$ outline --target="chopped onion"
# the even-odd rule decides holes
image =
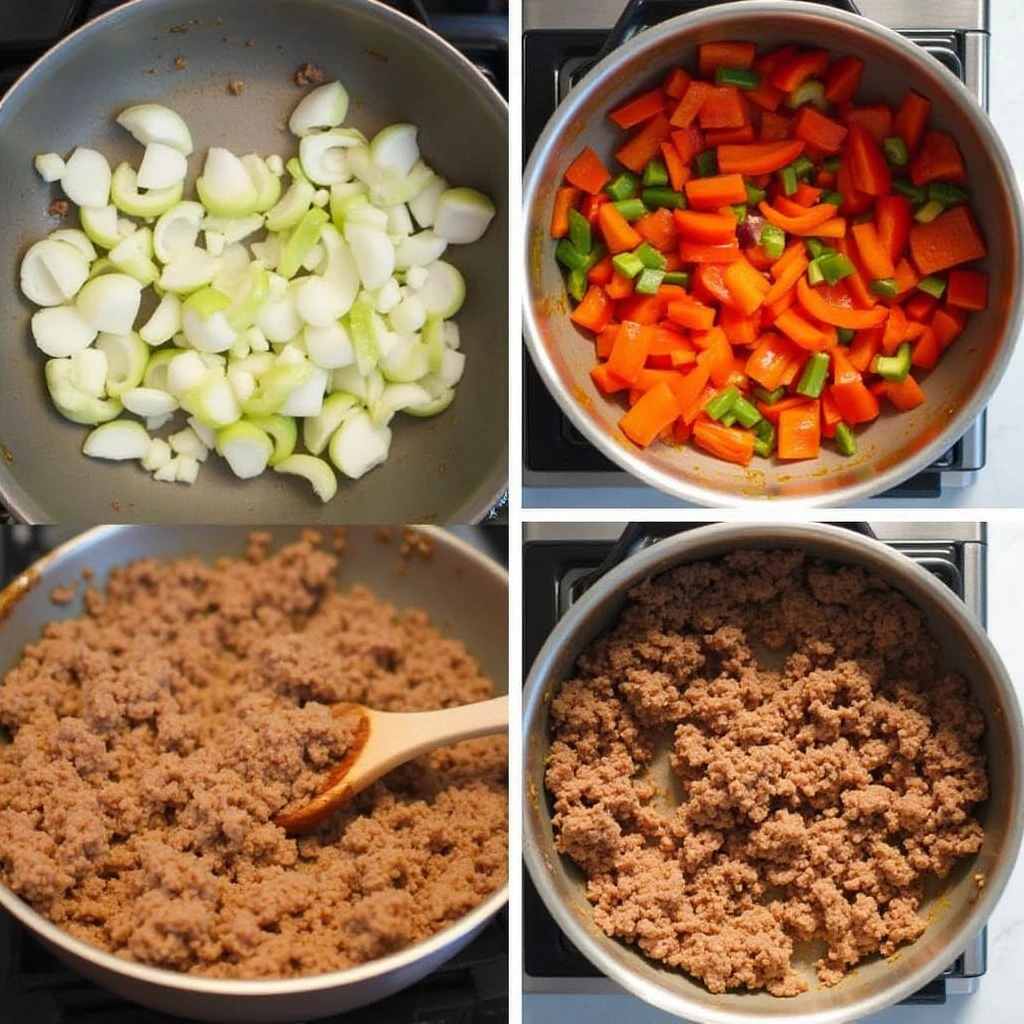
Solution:
[[[319,415],[305,418],[303,429],[303,441],[307,449],[314,455],[319,455],[326,449],[331,438],[348,416],[358,414],[360,407],[360,400],[354,395],[336,390],[324,400]]]
[[[137,174],[137,183],[140,188],[148,190],[169,188],[183,181],[187,172],[187,161],[185,155],[178,150],[161,143],[152,143],[147,146]]]
[[[159,143],[175,149],[187,157],[194,151],[190,132],[184,120],[174,111],[164,106],[156,104],[144,104],[130,107],[121,112],[116,119],[117,123],[123,127],[139,142],[144,145]]]
[[[453,244],[468,244],[479,240],[485,233],[496,213],[496,208],[489,198],[479,191],[469,188],[447,189],[438,200],[433,228],[438,236]]]
[[[144,287],[153,283],[160,275],[160,270],[152,259],[153,251],[152,230],[145,227],[128,236],[109,252],[109,260],[119,269],[133,277]]]
[[[70,356],[87,348],[94,340],[98,332],[85,320],[74,306],[55,306],[38,310],[32,317],[31,326],[33,337],[38,348],[45,354],[52,357]]]
[[[271,172],[266,162],[257,154],[248,154],[241,158],[241,162],[247,173],[257,193],[256,208],[257,213],[264,213],[273,207],[280,199],[282,188],[279,177]]]
[[[115,208],[130,216],[147,217],[158,217],[180,201],[183,193],[183,181],[167,188],[140,192],[135,171],[128,163],[122,163],[114,170],[110,188],[110,196]]]
[[[345,238],[351,248],[363,287],[371,291],[381,287],[390,278],[396,267],[396,258],[395,249],[384,231],[357,224],[348,223],[345,227]]]
[[[135,333],[100,333],[95,346],[106,355],[107,365],[106,390],[111,397],[119,398],[122,393],[139,385],[144,377],[149,357],[149,349]]]
[[[146,454],[151,440],[144,427],[135,420],[116,420],[97,427],[88,435],[83,445],[83,453],[89,457],[113,460],[133,460],[142,459]]]
[[[247,479],[259,476],[266,469],[273,451],[273,444],[267,434],[249,422],[242,420],[219,430],[217,437],[217,451],[225,458],[234,474],[240,478]]]
[[[110,249],[117,245],[121,240],[117,227],[117,209],[113,204],[97,209],[80,209],[80,219],[83,231],[92,242],[106,249]]]
[[[385,426],[376,426],[367,412],[361,412],[345,421],[331,439],[329,446],[330,459],[340,472],[353,479],[358,479],[386,460],[391,444],[391,430]]]
[[[71,367],[70,384],[84,395],[94,398],[103,398],[106,394],[106,381],[108,366],[104,352],[95,348],[86,348],[73,354],[70,359]]]
[[[51,152],[38,154],[35,158],[34,165],[41,178],[48,183],[58,182],[64,173],[66,166],[65,162],[59,154]]]
[[[140,307],[142,285],[134,278],[122,273],[108,273],[88,281],[78,294],[76,305],[83,318],[98,331],[124,335],[131,330]]]
[[[135,387],[125,391],[119,396],[125,408],[139,416],[148,417],[159,417],[172,412],[178,408],[178,403],[174,396],[164,391],[143,387]]]
[[[337,477],[328,463],[323,460],[310,455],[292,455],[278,463],[273,469],[277,472],[301,476],[310,482],[315,494],[325,503],[330,502],[337,492]]]
[[[164,268],[158,283],[162,289],[184,295],[192,292],[210,283],[215,276],[220,266],[219,260],[200,248],[193,246],[177,253],[174,257]]]
[[[199,203],[191,201],[184,201],[176,204],[160,216],[153,228],[153,250],[156,257],[163,264],[170,263],[177,255],[194,248],[205,213],[203,206]]]
[[[44,306],[62,305],[77,294],[89,277],[89,262],[76,247],[62,240],[44,239],[30,247],[22,262],[20,270],[20,287],[25,296],[37,305]]]
[[[76,229],[59,229],[52,232],[48,236],[50,240],[63,242],[72,246],[90,263],[94,262],[98,255],[93,244],[84,232]]]
[[[166,390],[178,400],[205,381],[209,372],[208,368],[202,360],[197,352],[191,350],[187,350],[173,356],[168,363],[166,373]]]
[[[403,241],[396,251],[395,258],[395,270],[400,271],[408,271],[412,268],[417,267],[425,268],[439,260],[446,250],[448,242],[433,231],[428,229],[411,236]]]
[[[243,217],[254,213],[259,203],[259,194],[241,160],[228,150],[221,147],[212,147],[208,152],[202,175],[196,182],[196,189],[202,203],[211,214],[224,217]]]
[[[62,189],[71,201],[84,208],[101,208],[107,205],[110,199],[112,175],[108,161],[102,153],[86,147],[78,147],[72,154],[67,162],[60,180]]]
[[[465,300],[466,291],[464,279],[456,267],[442,260],[437,260],[428,267],[428,278],[422,287],[414,293],[421,299],[428,315],[436,315],[446,319],[456,315]]]
[[[449,187],[448,182],[443,178],[434,174],[419,193],[408,202],[408,208],[419,227],[423,229],[432,227],[435,221],[437,208],[440,197]]]
[[[419,159],[419,148],[417,142],[418,129],[414,124],[399,123],[387,126],[380,131],[369,144],[369,153],[374,162],[379,168],[400,178],[405,178],[410,172]]]
[[[166,292],[162,297],[159,304],[146,323],[139,329],[139,334],[143,341],[154,347],[164,344],[180,331],[182,326],[181,299],[172,292]]]
[[[312,184],[323,186],[336,185],[351,179],[352,175],[348,168],[346,150],[363,145],[364,140],[359,133],[344,129],[335,129],[329,131],[306,135],[301,141],[299,150],[301,167],[305,175]]]
[[[349,101],[348,94],[340,82],[334,81],[319,86],[304,96],[294,110],[288,122],[289,130],[296,136],[302,138],[316,129],[333,128],[342,124],[348,111]]]

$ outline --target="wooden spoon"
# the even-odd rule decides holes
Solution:
[[[310,830],[330,815],[342,804],[392,769],[426,752],[461,741],[507,731],[508,724],[508,695],[485,701],[429,712],[403,713],[383,712],[353,703],[340,703],[331,707],[335,716],[359,715],[359,723],[355,739],[339,765],[332,770],[320,792],[304,804],[277,816],[273,821],[290,835],[297,835]]]

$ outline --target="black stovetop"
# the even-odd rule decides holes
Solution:
[[[611,539],[529,540],[523,546],[523,666],[527,672],[560,617],[582,591],[584,583],[593,584],[592,575],[613,549]],[[586,990],[586,979],[600,979],[603,975],[567,939],[547,910],[525,869],[523,873],[523,963],[526,976],[536,979],[583,979],[581,990]],[[926,568],[962,599],[966,596],[965,577],[969,571],[965,541],[943,540],[942,523],[937,523],[926,540],[911,536],[913,527],[905,539],[886,541]],[[903,1002],[909,1004],[940,1005],[947,1001],[947,980],[976,978],[985,971],[985,941],[983,935],[969,952],[961,955],[947,971]],[[634,547],[640,547],[676,533],[706,524],[649,523]],[[984,622],[984,600],[976,593],[968,603]],[[853,524],[859,532],[865,529],[865,524]]]
[[[186,1020],[137,1006],[89,982],[52,955],[14,918],[0,909],[0,1023],[5,1024],[189,1024]],[[504,908],[474,941],[427,977],[396,995],[349,1013],[322,1019],[323,1024],[507,1024],[509,1016],[508,977],[508,909]],[[0,590],[52,548],[79,531],[64,527],[0,526]],[[509,532],[504,527],[482,526],[476,544],[507,565]]]
[[[526,30],[523,39],[523,159],[525,163],[544,126],[571,85],[583,77],[607,42],[610,33],[590,29]],[[574,474],[574,482],[586,482],[579,474],[624,473],[592,446],[566,417],[548,391],[528,354],[524,352],[523,395],[523,456],[526,469],[535,474],[551,474],[550,480],[537,481],[538,486],[561,486],[558,474]],[[970,473],[984,466],[984,440],[980,452],[959,441],[926,470],[883,495],[887,498],[915,499],[940,497],[943,473]],[[930,52],[963,82],[965,59],[963,33],[904,32]],[[660,3],[634,4],[638,24],[626,26],[620,22],[613,31],[624,39],[647,27],[650,19],[661,20],[667,15],[656,8],[671,8],[671,14],[684,14],[706,7],[708,0],[664,0]]]

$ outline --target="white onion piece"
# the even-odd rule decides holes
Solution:
[[[435,174],[418,194],[408,202],[408,208],[416,222],[422,228],[428,228],[434,225],[439,198],[449,187],[448,182],[443,178]]]
[[[300,417],[316,416],[320,412],[330,376],[326,370],[318,367],[313,367],[311,376],[307,381],[292,392],[278,411],[281,415]]]
[[[95,348],[86,348],[73,354],[70,359],[71,367],[70,383],[78,392],[93,398],[103,398],[106,393],[106,381],[108,366],[105,352]]]
[[[256,379],[254,375],[236,365],[232,365],[227,368],[226,376],[239,403],[243,404],[251,398],[256,390]]]
[[[87,436],[82,449],[84,454],[90,457],[121,461],[142,459],[146,455],[150,442],[149,435],[141,424],[132,420],[116,420],[97,427]]]
[[[45,239],[31,246],[22,261],[20,272],[20,287],[26,297],[39,306],[61,306],[79,290],[89,274],[89,264],[83,255],[73,246],[65,242]],[[80,276],[84,265],[85,277]],[[66,296],[65,291],[72,291]]]
[[[221,428],[227,426],[241,418],[241,409],[226,377],[216,377],[212,376],[184,396],[182,403],[200,423],[212,428]]]
[[[207,155],[202,176],[196,181],[196,189],[201,201],[208,211],[216,216],[231,217],[244,217],[255,212],[260,197],[242,161],[228,150],[221,147],[211,147]]]
[[[419,289],[427,282],[429,275],[425,267],[419,266],[411,266],[405,273],[405,281],[407,288],[414,291]]]
[[[237,332],[228,321],[225,314],[232,304],[229,297],[213,288],[206,287],[195,292],[185,300],[182,309],[182,319],[183,331],[190,344],[201,353],[223,353],[232,347],[237,336]]]
[[[387,425],[396,413],[406,408],[424,405],[431,401],[431,395],[422,387],[413,383],[391,383],[386,385],[381,395],[374,404],[370,411],[371,420],[377,425]]]
[[[178,408],[178,402],[171,394],[157,389],[142,387],[137,387],[124,391],[120,396],[122,403],[127,410],[143,417],[156,417],[165,415],[172,412]]]
[[[79,292],[76,303],[77,309],[88,323],[98,331],[124,335],[131,330],[140,307],[142,286],[135,278],[121,273],[108,273],[88,281]]]
[[[87,348],[95,338],[98,332],[85,320],[74,306],[55,306],[38,310],[31,318],[31,328],[33,337],[38,348],[50,357],[61,357],[70,356]]]
[[[166,373],[166,388],[168,392],[180,400],[185,394],[197,387],[205,381],[209,370],[196,351],[188,350],[174,356],[168,363]]]
[[[66,168],[65,162],[59,154],[51,152],[38,154],[35,158],[34,165],[37,172],[45,182],[52,183],[60,180]]]
[[[166,466],[172,460],[172,451],[167,441],[161,438],[152,438],[145,454],[141,460],[141,465],[148,471],[153,472]]]
[[[441,258],[447,247],[447,241],[439,236],[432,230],[427,229],[411,236],[402,242],[398,247],[395,254],[395,270],[400,271],[407,271],[414,267],[421,267],[425,268]]]
[[[102,208],[109,204],[112,178],[110,166],[105,156],[97,151],[86,147],[78,147],[68,160],[60,180],[62,189],[70,200],[80,207],[93,208]]]
[[[144,145],[159,143],[175,149],[187,157],[193,152],[193,145],[190,133],[186,123],[176,112],[164,106],[156,104],[143,104],[130,107],[121,112],[116,119],[117,123],[126,129],[138,142]]]
[[[388,313],[402,302],[402,288],[394,278],[389,278],[373,295],[375,309],[381,313]]]
[[[278,177],[282,176],[284,172],[284,162],[283,158],[276,154],[271,154],[266,159],[266,164],[269,172]]]
[[[197,456],[203,452],[206,447],[197,433],[190,427],[186,427],[167,438],[172,450],[176,454],[181,454]]]
[[[445,261],[439,260],[428,266],[428,277],[426,283],[414,293],[421,299],[428,315],[436,315],[444,319],[454,316],[462,306],[466,294],[465,281],[458,269]]]
[[[153,253],[152,230],[146,227],[136,231],[124,239],[108,253],[109,259],[117,268],[135,278],[145,287],[153,283],[160,275],[160,270],[151,258]]]
[[[162,466],[153,473],[153,480],[161,482],[176,482],[179,457],[172,457]]]
[[[317,87],[302,98],[289,119],[288,126],[293,135],[302,138],[315,129],[334,128],[343,123],[348,110],[349,102],[348,94],[340,82],[334,81]]]
[[[177,467],[175,477],[175,482],[190,484],[194,483],[198,476],[200,465],[200,460],[196,457],[189,455],[181,455],[177,457]]]
[[[325,326],[306,326],[303,336],[308,357],[315,365],[327,369],[333,369],[352,364],[355,360],[355,354],[347,330],[339,321]]]
[[[466,358],[464,354],[455,350],[446,348],[442,356],[442,364],[438,376],[447,387],[453,387],[458,384],[464,374]]]
[[[114,171],[111,183],[110,193],[111,199],[116,208],[127,215],[149,218],[158,217],[180,201],[183,193],[183,181],[164,189],[139,192],[136,171],[126,162],[119,165]],[[125,228],[129,226],[126,221]]]
[[[226,427],[217,433],[217,450],[225,459],[234,474],[241,479],[249,479],[259,476],[267,467],[273,451],[273,444],[268,435],[252,424],[243,420]]]
[[[184,180],[187,172],[187,161],[185,155],[178,150],[161,143],[151,143],[146,148],[137,173],[137,185],[143,189],[163,189],[168,188]]]
[[[443,192],[438,201],[433,229],[438,236],[453,244],[469,244],[481,239],[496,214],[495,206],[489,198],[479,191],[469,188],[454,188]]]
[[[329,446],[330,459],[340,472],[353,479],[358,479],[386,460],[391,444],[391,432],[388,427],[375,425],[367,412],[361,412],[344,422],[331,439]]]
[[[171,262],[177,255],[194,247],[206,212],[200,203],[189,201],[178,203],[160,216],[153,228],[153,251],[159,261],[164,264]]]
[[[257,317],[257,325],[271,342],[284,343],[294,338],[302,330],[302,321],[297,312],[293,295],[289,293],[281,298],[270,298],[264,304]]]
[[[320,455],[326,448],[331,438],[345,420],[350,416],[359,413],[360,400],[351,394],[336,391],[325,398],[320,412],[317,416],[306,418],[303,423],[303,441],[307,449],[314,455]]]
[[[241,163],[246,170],[257,193],[256,212],[264,213],[274,206],[279,200],[282,192],[282,187],[279,177],[271,172],[265,161],[257,154],[247,154],[241,158]]]
[[[400,123],[388,126],[381,130],[369,144],[369,152],[375,164],[383,170],[402,178],[407,176],[419,159],[420,154],[417,139],[418,129],[414,124]]]
[[[341,183],[351,179],[352,175],[348,168],[346,150],[362,145],[362,137],[352,131],[343,129],[334,130],[307,135],[301,140],[299,149],[301,166],[309,181],[318,186],[329,186]]]
[[[63,242],[72,246],[90,263],[94,262],[97,258],[98,254],[92,242],[84,232],[76,229],[65,229],[54,230],[48,237],[50,240]]]
[[[164,268],[159,280],[160,287],[166,291],[188,294],[210,283],[216,275],[220,265],[218,259],[200,248],[193,246],[179,252]]]
[[[346,314],[351,308],[358,294],[360,286],[360,275],[351,248],[339,232],[331,223],[322,228],[320,241],[325,251],[325,259],[319,269],[321,275],[332,287],[339,316]]]
[[[314,327],[326,327],[336,321],[339,315],[333,289],[330,283],[321,277],[311,276],[299,280],[294,293],[295,308],[299,316],[305,323]]]
[[[309,251],[301,262],[302,268],[312,273],[322,264],[326,255],[326,251],[319,241]]]
[[[202,220],[202,227],[208,234],[211,230],[221,235],[228,246],[240,242],[264,227],[264,216],[260,213],[255,213],[246,217],[230,218],[207,216]]]
[[[95,346],[106,355],[107,364],[106,390],[111,397],[119,398],[122,393],[139,385],[143,380],[149,359],[149,349],[134,332],[118,333],[100,333]]]
[[[276,464],[274,470],[281,473],[300,476],[309,481],[316,495],[325,503],[333,499],[337,491],[337,480],[336,476],[328,463],[311,455],[298,454],[289,456]]]
[[[385,232],[364,225],[348,223],[345,227],[345,239],[351,248],[363,287],[372,291],[382,286],[391,276],[395,269],[395,250]]]
[[[70,421],[81,424],[93,425],[114,419],[121,412],[122,406],[116,399],[101,399],[81,392],[75,388],[72,382],[73,368],[72,358],[50,358],[46,364],[44,372],[48,391],[55,407],[60,414]]]
[[[113,204],[97,209],[80,209],[80,219],[83,231],[92,242],[108,250],[116,246],[121,239],[117,229],[117,209]]]
[[[138,332],[143,341],[154,347],[164,344],[180,331],[182,326],[181,299],[172,292],[166,292],[162,297],[158,305],[146,323]]]
[[[421,330],[426,322],[427,316],[422,300],[416,294],[408,294],[387,314],[391,327],[400,334],[408,335],[413,334]]]

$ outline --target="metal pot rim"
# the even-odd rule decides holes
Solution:
[[[125,960],[71,935],[42,915],[4,885],[0,883],[0,906],[49,943],[106,971],[131,978],[166,990],[255,999],[273,996],[286,996],[344,987],[371,980],[439,953],[452,942],[482,926],[509,901],[508,882],[463,917],[435,934],[396,953],[347,969],[295,978],[252,980],[206,978]],[[59,571],[65,559],[83,547],[140,527],[129,525],[104,525],[86,530],[54,549],[33,565],[29,571],[38,575],[33,585],[45,586],[49,574]],[[428,534],[436,545],[446,546],[478,567],[508,584],[508,573],[504,568],[459,537],[438,526],[417,526],[417,530]],[[5,607],[5,597],[11,594],[16,603],[19,585],[16,579],[0,595],[0,609]],[[219,527],[249,533],[250,527]]]
[[[551,859],[563,860],[536,827],[548,816],[543,805],[544,780],[532,778],[526,763],[532,737],[537,737],[544,707],[563,680],[549,677],[551,666],[562,648],[570,645],[591,611],[605,602],[624,599],[629,588],[643,580],[696,560],[721,556],[691,552],[695,541],[717,541],[748,536],[752,529],[765,530],[764,548],[801,548],[807,540],[827,543],[836,555],[867,566],[875,559],[910,584],[902,593],[916,589],[966,623],[980,653],[992,669],[992,680],[1016,728],[1009,729],[1013,744],[1008,754],[1015,791],[1020,792],[1024,775],[1024,735],[1021,730],[1021,710],[1010,676],[984,628],[955,595],[918,565],[888,545],[835,526],[817,523],[723,523],[700,527],[660,540],[626,559],[596,582],[558,621],[529,670],[523,697],[523,855],[531,878],[548,911],[576,948],[612,981],[657,1008],[699,1024],[755,1024],[776,1018],[741,1011],[712,1009],[694,1004],[684,995],[639,977],[603,946],[620,941],[592,934],[577,914],[562,901],[551,879]],[[906,997],[935,978],[989,917],[1011,876],[1024,832],[1024,807],[1018,804],[1007,831],[1008,845],[967,916],[960,920],[942,949],[912,973],[893,972],[892,983],[851,1006],[801,1012],[786,1017],[788,1024],[841,1024],[878,1011]]]
[[[1014,239],[1013,251],[1019,255],[1024,247],[1024,207],[1011,160],[988,115],[964,86],[917,46],[888,27],[863,16],[801,0],[772,3],[765,0],[736,0],[672,18],[629,39],[588,72],[572,94],[556,108],[532,151],[523,177],[522,210],[529,211],[536,203],[550,146],[570,129],[581,107],[610,79],[616,79],[619,66],[672,37],[711,25],[741,23],[746,19],[783,12],[859,34],[866,33],[888,45],[901,59],[911,62],[924,78],[944,84],[961,114],[975,121],[986,139],[992,161],[1009,196],[1013,219],[1008,232]],[[676,498],[708,507],[761,504],[767,499],[714,488],[666,469],[649,466],[605,431],[559,383],[555,365],[541,337],[537,313],[530,295],[531,253],[528,218],[524,217],[523,256],[523,333],[533,361],[549,392],[570,421],[599,452],[638,480]],[[847,506],[888,490],[920,472],[946,452],[985,408],[1008,366],[1024,319],[1024,296],[1018,288],[1014,294],[1001,343],[977,389],[936,434],[919,449],[881,472],[831,492],[809,496],[773,496],[772,501],[815,507]]]

